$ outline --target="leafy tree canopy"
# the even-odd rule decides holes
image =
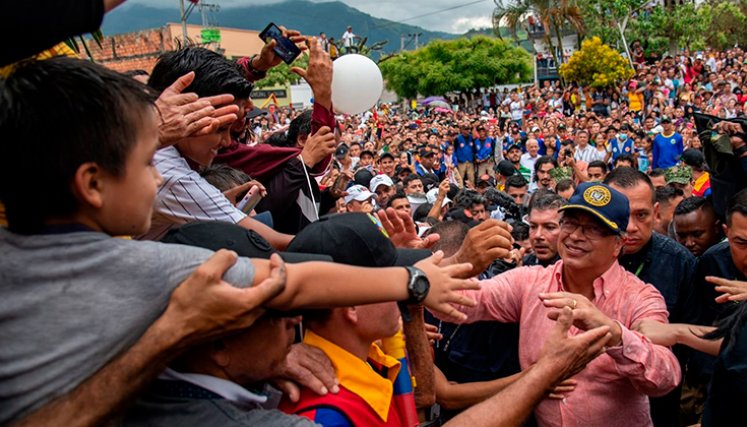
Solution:
[[[597,36],[584,41],[580,50],[576,51],[566,64],[562,64],[559,71],[561,75],[565,80],[577,83],[582,86],[589,86],[601,88],[605,88],[618,85],[622,82],[629,79],[634,75],[634,71],[626,60],[618,52],[602,42]]]
[[[527,81],[531,76],[531,57],[528,52],[505,41],[482,36],[467,39],[463,38],[447,41],[435,40],[417,51],[403,53],[379,63],[388,87],[403,98],[414,98],[418,96],[442,95],[454,91],[464,91],[496,85]]]

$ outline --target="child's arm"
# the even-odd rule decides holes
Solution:
[[[238,289],[222,280],[222,276],[237,260],[236,254],[228,251],[219,251],[204,263],[174,290],[166,310],[145,332],[141,338],[129,349],[108,363],[95,374],[69,392],[48,403],[16,423],[15,426],[91,426],[104,424],[115,416],[185,348],[250,325],[265,311],[258,307],[282,290],[284,281],[282,268],[274,268],[265,281],[250,288]]]
[[[409,296],[407,286],[409,275],[404,267],[368,268],[322,262],[308,262],[286,265],[287,281],[284,291],[265,305],[269,308],[280,310],[292,310],[302,308],[315,308],[338,307],[407,300]],[[414,265],[426,274],[430,283],[430,290],[423,304],[430,309],[461,321],[466,320],[465,316],[454,308],[451,303],[470,306],[474,305],[473,301],[457,292],[461,290],[479,288],[479,283],[470,279],[459,279],[472,269],[471,264],[458,264],[447,266],[440,266],[444,254],[438,253]],[[280,260],[277,255],[271,261],[252,259],[256,271],[255,284],[261,282],[269,276],[271,266]]]

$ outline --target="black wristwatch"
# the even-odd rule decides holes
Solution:
[[[408,272],[409,277],[408,286],[409,299],[398,302],[399,308],[404,321],[411,321],[407,306],[421,304],[425,299],[430,288],[429,280],[423,271],[414,267],[405,267]]]
[[[733,148],[733,153],[736,157],[740,157],[745,153],[747,152],[747,144],[746,144],[734,149]]]

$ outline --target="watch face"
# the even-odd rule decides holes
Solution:
[[[428,292],[430,286],[427,277],[423,275],[418,275],[413,282],[412,288],[412,292],[413,296],[420,300],[424,299]]]

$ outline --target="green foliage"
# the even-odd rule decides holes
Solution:
[[[600,88],[607,88],[613,86],[617,86],[624,81],[629,79],[635,74],[627,61],[618,52],[602,42],[597,36],[583,41],[581,49],[573,54],[567,63],[561,65],[559,72],[565,80],[577,83],[582,86],[590,86]]]
[[[525,50],[512,46],[507,42],[482,36],[469,39],[464,38],[448,41],[434,41],[413,52],[406,52],[381,62],[380,66],[388,87],[403,98],[414,98],[418,95],[443,95],[452,91],[464,91],[477,88],[489,87],[498,84],[524,82],[531,78],[531,56]]]
[[[641,40],[647,55],[653,54],[660,55],[668,51],[674,53],[679,46],[694,50],[701,50],[707,47],[722,49],[732,46],[747,44],[747,32],[742,31],[747,20],[747,0],[713,0],[706,2],[683,2],[667,1],[662,5],[646,9],[647,0],[579,0],[584,14],[584,21],[588,30],[587,35],[600,37],[603,42],[620,46],[621,39],[617,25],[625,23],[625,34],[627,41]]]
[[[303,54],[296,59],[291,66],[284,63],[282,63],[278,66],[271,69],[267,72],[267,76],[263,79],[256,82],[256,88],[265,88],[277,86],[283,86],[287,84],[297,84],[302,78],[289,70],[293,67],[307,68],[309,57],[307,54]]]
[[[497,37],[502,38],[501,30],[504,24],[511,32],[514,39],[518,41],[517,34],[518,30],[526,25],[526,16],[531,15],[536,17],[544,31],[544,41],[550,48],[550,52],[555,52],[555,48],[563,50],[561,34],[563,30],[571,29],[582,36],[586,31],[582,11],[578,4],[578,0],[494,0],[496,5],[492,17],[494,32]]]

